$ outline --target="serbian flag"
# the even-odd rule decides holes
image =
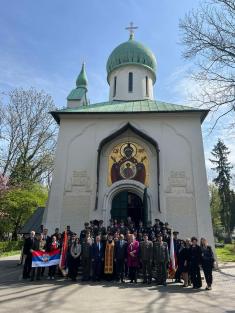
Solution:
[[[67,230],[65,230],[64,235],[63,243],[62,247],[61,254],[59,262],[59,267],[64,277],[65,276],[67,275],[66,270],[66,261],[68,246],[68,241]]]
[[[32,267],[46,267],[59,264],[60,256],[60,249],[57,249],[49,252],[45,252],[37,250],[33,251],[32,254]]]
[[[173,279],[175,275],[176,269],[176,258],[174,246],[173,233],[173,231],[171,231],[170,244],[170,259],[169,274],[169,278]]]

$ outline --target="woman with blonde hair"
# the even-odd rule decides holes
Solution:
[[[201,245],[200,243],[201,251],[201,259],[202,267],[207,285],[205,289],[207,290],[211,290],[212,288],[212,282],[213,280],[212,271],[215,259],[214,260],[214,255],[211,246],[208,245],[208,241],[204,238],[201,238]]]

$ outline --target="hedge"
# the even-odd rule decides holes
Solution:
[[[23,241],[3,241],[5,242],[0,242],[0,255],[5,252],[7,252],[21,250],[21,249],[23,245]]]

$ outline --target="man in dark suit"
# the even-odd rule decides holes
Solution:
[[[30,274],[32,266],[32,251],[36,249],[38,245],[37,244],[37,240],[35,237],[35,231],[31,231],[30,233],[30,237],[29,237],[26,239],[25,240],[23,248],[23,254],[25,259],[24,263],[23,272],[23,279],[25,279],[30,278]]]
[[[97,237],[96,235],[95,243],[92,244],[91,257],[92,255],[92,269],[93,271],[92,275],[93,281],[100,281],[101,278],[104,258],[104,246],[102,242],[101,243],[101,238],[99,234]]]
[[[116,243],[115,245],[114,256],[114,260],[116,263],[116,272],[118,281],[124,282],[124,268],[127,257],[127,243],[124,239],[124,235],[122,234],[121,233],[120,238]]]

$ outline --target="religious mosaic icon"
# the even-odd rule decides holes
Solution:
[[[131,179],[136,180],[148,186],[149,168],[149,164],[147,154],[144,148],[138,144],[131,142],[126,142],[117,145],[113,148],[111,153],[109,156],[109,169],[108,186],[115,182],[120,180]]]

